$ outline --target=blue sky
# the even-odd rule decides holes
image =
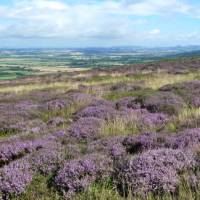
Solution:
[[[200,0],[0,0],[0,48],[9,47],[74,47],[97,46],[121,46],[130,45],[153,46],[197,45],[200,45]]]

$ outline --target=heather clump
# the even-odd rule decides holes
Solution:
[[[148,109],[151,112],[162,112],[170,115],[177,114],[181,111],[181,109],[185,107],[186,105],[182,98],[179,96],[173,93],[166,91],[161,91],[149,96],[146,98],[145,99],[143,103],[144,107]]]
[[[134,154],[141,153],[141,152],[153,149],[157,149],[161,148],[168,147],[172,144],[171,143],[170,137],[166,137],[168,136],[154,132],[150,133],[147,133],[141,134],[137,136],[129,136],[125,137],[122,143],[126,149],[127,152],[131,154]]]
[[[186,82],[174,84],[164,86],[159,89],[162,91],[168,91],[173,92],[179,95],[190,105],[195,107],[199,107],[200,105],[200,81],[198,80],[194,80],[192,81]]]
[[[54,117],[50,119],[47,123],[47,124],[50,128],[54,128],[62,126],[66,126],[64,125],[67,124],[67,120],[62,117]]]
[[[113,157],[124,155],[126,153],[125,148],[122,143],[125,137],[126,136],[116,136],[114,137],[104,138],[94,141],[88,145],[87,150],[88,153],[96,152],[100,152],[105,155],[107,155]]]
[[[89,106],[77,112],[76,117],[79,118],[90,117],[94,117],[107,120],[110,119],[115,118],[117,114],[117,111],[113,108],[109,106],[102,105],[100,106]]]
[[[136,98],[134,97],[126,97],[122,98],[117,101],[116,102],[116,107],[118,110],[122,110],[127,108],[136,109],[140,109],[141,107],[141,106],[137,101],[136,103]]]
[[[111,86],[110,90],[113,91],[121,92],[128,91],[133,91],[142,89],[142,87],[138,84],[129,84],[122,82],[115,84]]]
[[[17,118],[18,119],[32,119],[34,116],[33,110],[38,110],[36,109],[40,108],[40,104],[39,103],[35,103],[27,101],[18,101],[20,102],[4,103],[0,103],[0,110],[4,115],[1,116],[2,119],[13,120]]]
[[[26,188],[30,183],[32,181],[33,175],[33,171],[31,170],[31,166],[26,157],[25,158],[18,160],[15,161],[7,165],[0,169],[0,192],[2,195],[4,200],[5,199],[9,199],[10,196],[15,196],[20,194],[24,192]]]
[[[200,128],[197,128],[193,129],[187,129],[183,131],[178,133],[174,138],[174,140],[173,147],[176,148],[183,149],[194,148],[198,146],[199,146],[200,142]]]
[[[2,143],[0,147],[0,166],[5,164],[17,158],[21,157],[26,154],[32,152],[33,150],[41,148],[43,144],[42,145],[42,140],[28,141],[15,140],[17,141]]]
[[[35,134],[44,133],[46,129],[46,123],[45,123],[40,119],[31,119],[33,120],[29,120],[25,121],[23,120],[15,124],[10,125],[10,128],[17,130],[18,132],[30,134]]]
[[[43,106],[40,102],[36,102],[32,100],[23,100],[19,101],[19,102],[15,104],[15,110],[24,111],[26,111],[30,113],[30,115],[33,110],[37,110],[43,108]]]
[[[55,184],[64,195],[66,198],[70,198],[76,193],[82,191],[86,189],[93,183],[96,181],[99,181],[105,178],[110,175],[111,169],[111,165],[112,161],[107,157],[103,155],[99,154],[90,154],[92,155],[87,155],[79,159],[72,160],[68,162],[66,162],[63,166],[58,172],[56,177],[55,178]]]
[[[94,117],[83,117],[85,118],[80,118],[80,119],[72,123],[68,130],[69,136],[74,137],[72,138],[76,138],[79,140],[91,140],[99,137],[99,134],[102,126],[104,122],[104,120]]]
[[[46,175],[52,173],[57,170],[57,169],[65,159],[65,155],[64,148],[61,146],[57,144],[54,144],[54,145],[47,148],[42,149],[37,152],[36,152],[30,157],[30,161],[28,161],[32,164],[32,168],[37,171]]]
[[[181,149],[191,150],[198,147],[200,143],[200,133],[199,128],[195,128],[197,129],[186,129],[185,131],[179,132],[176,134],[166,134],[154,132],[141,134],[137,136],[126,136],[122,143],[126,149],[128,153],[135,154],[139,152],[141,152],[152,149],[166,148]]]
[[[56,100],[52,100],[46,103],[47,110],[52,111],[56,110],[60,110],[66,107],[71,105],[72,102],[60,99],[54,99]]]
[[[57,137],[53,135],[49,135],[41,138],[31,139],[24,140],[24,139],[19,138],[19,137],[12,140],[2,141],[0,144],[1,144],[0,149],[0,166],[4,165],[8,163],[13,160],[20,158],[26,155],[43,148],[48,148],[55,145],[55,144]]]
[[[127,195],[130,190],[133,196],[146,196],[150,193],[157,195],[162,195],[166,193],[175,193],[180,185],[180,173],[186,170],[190,169],[195,166],[196,162],[192,154],[185,152],[181,150],[165,149],[161,148],[156,150],[150,150],[144,153],[138,155],[126,160],[120,164],[116,165],[115,171],[113,175],[114,180],[117,186],[119,191]]]
[[[139,116],[138,117],[138,126],[141,128],[139,129],[144,131],[147,130],[158,130],[156,131],[162,130],[169,120],[169,119],[168,115],[161,113],[152,113],[146,112],[148,113],[144,113]]]
[[[88,106],[98,107],[101,106],[113,107],[114,109],[115,105],[113,102],[99,98],[95,98],[95,100],[94,98]]]
[[[71,92],[69,93],[68,93],[61,98],[51,100],[47,102],[46,101],[45,109],[43,110],[47,110],[47,111],[50,115],[55,114],[57,115],[62,114],[66,115],[65,112],[75,109],[75,110],[90,103],[92,101],[93,97],[87,94],[75,92]]]
[[[68,94],[68,97],[70,101],[74,104],[78,105],[82,105],[83,106],[88,104],[93,100],[93,96],[89,94],[77,92],[72,92]]]
[[[160,113],[150,113],[145,109],[129,109],[125,108],[125,109],[118,111],[117,115],[112,119],[107,120],[104,124],[102,128],[101,134],[104,136],[118,135],[122,135],[137,134],[142,132],[151,131],[161,131],[165,126],[168,122],[170,118],[166,114]]]

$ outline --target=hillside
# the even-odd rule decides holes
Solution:
[[[200,84],[200,57],[185,57],[175,59],[135,64],[128,63],[123,67],[98,68],[72,71],[64,71],[48,73],[44,73],[12,80],[0,81],[0,199],[23,200],[60,200],[64,199],[83,200],[125,200],[136,199],[141,200],[146,199],[153,200],[162,199],[166,200],[179,199],[200,199]]]

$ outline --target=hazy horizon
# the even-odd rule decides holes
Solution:
[[[138,50],[139,49],[144,49],[148,50],[155,49],[167,49],[182,48],[186,48],[187,51],[187,48],[192,48],[200,50],[200,45],[194,45],[190,44],[192,45],[184,45],[164,46],[141,46],[137,45],[137,46],[132,45],[128,46],[129,45],[113,46],[78,46],[74,47],[70,46],[58,47],[52,47],[48,46],[44,47],[39,47],[41,46],[36,47],[32,46],[28,47],[0,47],[0,50],[22,50],[24,49],[29,50],[27,49],[34,50],[43,50],[47,49],[52,50],[67,50],[90,49],[108,49],[121,48],[128,49],[130,48]]]

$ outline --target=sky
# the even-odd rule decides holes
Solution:
[[[45,48],[51,47],[55,48],[76,47],[92,47],[129,46],[165,46],[188,45],[200,45],[200,0],[0,0],[0,48]]]

